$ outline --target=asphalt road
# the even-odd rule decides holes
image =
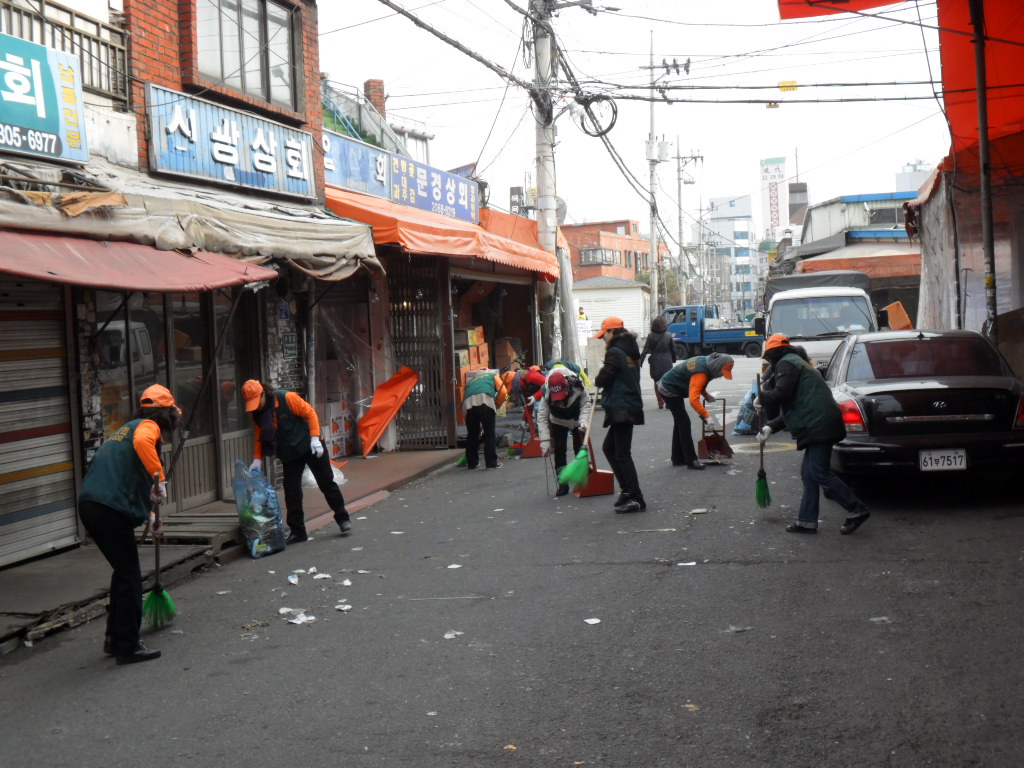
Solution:
[[[981,488],[959,476],[945,482],[874,482],[860,488],[874,515],[855,535],[839,536],[842,510],[825,501],[820,534],[800,537],[783,532],[799,500],[798,455],[784,435],[773,438],[765,458],[774,504],[763,511],[753,501],[758,456],[751,438],[729,437],[737,453],[733,463],[698,472],[668,464],[669,412],[657,410],[650,392],[647,426],[636,429],[635,453],[649,510],[636,515],[615,515],[611,497],[554,499],[543,460],[509,460],[497,471],[450,469],[413,483],[357,516],[355,536],[337,538],[333,526],[277,555],[206,571],[170,590],[181,612],[175,624],[146,639],[165,653],[159,661],[119,668],[101,655],[102,626],[95,624],[59,634],[0,659],[0,761],[6,766],[398,766],[470,768],[501,765],[655,767],[865,766],[1018,768],[1024,761],[1022,574],[1024,511],[1012,478],[1002,489]],[[737,382],[717,387],[732,408],[751,381],[756,360],[739,360]],[[293,625],[284,609],[302,609],[316,621]]]

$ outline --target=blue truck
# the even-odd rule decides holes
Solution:
[[[675,344],[677,357],[684,358],[700,354],[719,352],[756,357],[761,354],[764,337],[751,326],[732,325],[720,317],[718,305],[684,305],[666,307],[662,313]]]

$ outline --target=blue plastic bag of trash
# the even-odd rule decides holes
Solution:
[[[252,472],[240,461],[236,461],[234,477],[232,482],[240,524],[247,550],[253,558],[260,558],[285,549],[287,537],[277,492],[263,473],[257,470]]]
[[[756,410],[754,407],[753,402],[756,396],[756,383],[753,384],[741,403],[737,416],[737,420],[732,434],[737,435],[755,435],[758,431],[756,425],[758,420]]]

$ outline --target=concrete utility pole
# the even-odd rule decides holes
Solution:
[[[653,54],[653,32],[651,32],[651,43],[649,67],[651,73],[650,96],[650,131],[646,148],[646,153],[649,164],[650,176],[649,182],[650,186],[650,235],[651,273],[650,284],[651,288],[650,299],[651,306],[650,315],[652,319],[660,315],[659,300],[658,248],[656,222],[657,217],[656,196],[656,170],[658,158],[655,136],[654,119],[655,112],[654,103],[654,92],[655,80]]]
[[[677,151],[677,193],[678,219],[678,237],[680,268],[679,280],[680,284],[680,300],[683,305],[689,304],[689,296],[690,292],[689,279],[690,267],[689,258],[684,249],[684,233],[682,211],[682,184],[695,184],[693,179],[685,175],[685,165],[692,161],[703,160],[702,156],[693,154],[684,157],[679,154],[680,140],[678,134],[676,143]]]

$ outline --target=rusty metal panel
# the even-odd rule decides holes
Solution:
[[[447,421],[444,410],[444,357],[448,348],[442,333],[442,324],[438,294],[442,267],[438,257],[424,256],[411,257],[404,254],[388,260],[387,266],[393,355],[396,366],[407,365],[419,374],[419,382],[396,418],[399,450],[445,448],[449,443]]]

